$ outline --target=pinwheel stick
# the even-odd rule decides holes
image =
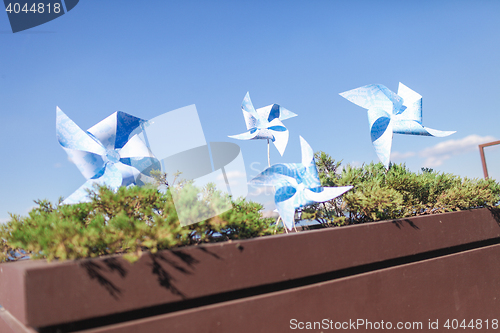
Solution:
[[[268,164],[269,168],[271,166],[270,161],[270,143],[268,138],[267,141],[267,148],[268,160]]]
[[[280,215],[278,218],[277,222],[276,223],[276,229],[279,225],[280,220],[281,220],[285,231],[288,235],[288,232],[289,234],[288,229],[285,224],[283,220]],[[296,229],[295,220],[293,223],[293,227],[296,233],[297,231],[298,233],[297,227]]]
[[[277,222],[276,223],[276,228],[278,228],[280,220],[282,221],[283,226],[286,233],[288,234],[288,231],[286,226],[280,215],[278,218]]]
[[[275,232],[276,234],[276,230],[277,232],[279,225],[280,221],[281,219],[282,221],[281,216],[279,216],[276,222]],[[283,224],[284,226],[284,223]]]

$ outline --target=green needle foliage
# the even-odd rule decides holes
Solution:
[[[179,222],[169,189],[165,194],[153,188],[141,187],[120,188],[116,193],[106,187],[100,187],[90,192],[91,202],[71,205],[54,205],[46,201],[37,201],[38,207],[30,211],[27,217],[12,215],[11,221],[0,228],[0,262],[14,260],[24,257],[54,259],[74,259],[122,253],[131,261],[138,259],[143,251],[150,251],[154,253],[159,250],[204,243],[263,236],[275,232],[274,219],[262,218],[260,212],[262,205],[241,199],[233,201],[233,209],[213,218],[191,225],[182,227]],[[201,202],[193,206],[193,210],[203,209],[203,205],[207,206],[216,205],[224,198],[221,193],[208,186],[204,191]],[[197,201],[197,191],[182,192],[186,200]]]
[[[272,234],[283,229],[277,229],[275,219],[261,217],[262,205],[242,199],[232,201],[233,208],[220,215],[198,223],[181,227],[171,195],[182,195],[179,201],[183,203],[185,217],[196,217],[224,204],[226,197],[209,185],[203,189],[201,197],[191,183],[182,181],[174,186],[169,186],[164,175],[159,172],[151,172],[157,183],[151,186],[122,188],[115,192],[106,187],[99,187],[90,192],[90,202],[71,205],[53,204],[44,200],[35,202],[39,205],[30,211],[26,218],[13,214],[10,222],[0,226],[0,262],[16,260],[21,258],[72,259],[84,258],[121,253],[130,261],[137,260],[143,251],[156,252],[160,250],[189,245],[257,237]],[[316,220],[323,226],[337,226],[413,216],[438,213],[496,205],[500,199],[500,185],[493,180],[471,179],[424,169],[419,173],[410,172],[404,165],[392,165],[388,172],[381,163],[372,163],[358,167],[349,166],[343,167],[325,152],[317,152],[315,157],[322,186],[338,186],[353,185],[354,188],[339,198],[327,202],[309,206],[302,211],[302,219]],[[164,194],[155,188],[160,185],[168,189]]]
[[[403,218],[412,216],[441,213],[497,205],[500,200],[500,185],[493,180],[475,179],[462,178],[455,175],[436,172],[431,169],[423,168],[421,173],[410,172],[404,165],[392,165],[387,172],[381,163],[372,163],[358,167],[347,166],[341,169],[341,164],[324,152],[316,152],[315,157],[322,186],[340,186],[351,185],[355,187],[341,197],[328,202],[310,206],[305,210],[301,218],[316,220],[326,226],[352,224],[381,220]]]

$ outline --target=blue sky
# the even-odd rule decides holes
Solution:
[[[13,35],[6,13],[0,13],[0,110],[2,129],[0,133],[0,173],[3,177],[0,194],[0,221],[8,220],[8,212],[25,215],[37,199],[57,200],[60,195],[66,197],[86,181],[55,139],[55,113],[57,105],[81,127],[86,129],[118,110],[146,119],[195,103],[207,141],[225,141],[239,143],[250,178],[267,165],[266,143],[262,141],[238,141],[226,137],[246,130],[240,106],[248,90],[256,107],[277,103],[300,115],[284,122],[290,132],[290,141],[283,157],[271,146],[271,163],[300,161],[299,135],[303,136],[315,151],[322,150],[345,163],[358,165],[378,160],[370,140],[366,111],[339,96],[340,92],[378,82],[396,92],[400,81],[423,96],[424,126],[442,130],[457,130],[456,134],[443,138],[395,135],[393,142],[393,162],[404,162],[414,172],[424,166],[473,178],[483,176],[477,144],[499,139],[500,53],[500,1],[176,1],[152,0],[146,1],[84,0],[66,15],[40,26]],[[490,174],[500,176],[500,149],[491,148],[487,153],[491,163]],[[272,195],[258,197],[263,202],[272,201]]]

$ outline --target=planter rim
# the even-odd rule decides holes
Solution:
[[[464,245],[500,239],[500,228],[497,215],[500,210],[479,209],[374,222],[335,228],[330,228],[226,242],[198,245],[159,251],[154,255],[147,253],[132,265],[123,259],[121,254],[89,259],[70,260],[48,263],[44,260],[25,260],[0,265],[0,304],[22,323],[34,327],[42,327],[151,307],[178,304],[212,296],[261,288],[270,288],[298,281],[312,281],[318,277],[332,278],[347,270],[356,270],[362,267]]]
[[[303,229],[298,232],[292,231],[288,233],[284,233],[236,240],[230,240],[212,243],[205,243],[193,245],[182,246],[168,249],[160,250],[157,252],[177,250],[200,247],[206,247],[206,248],[223,246],[227,243],[237,243],[255,241],[264,241],[271,238],[286,237],[299,237],[305,233],[311,233],[353,228],[360,228],[377,224],[386,223],[393,223],[404,222],[410,220],[424,219],[432,216],[433,217],[460,214],[467,212],[471,212],[479,210],[491,210],[487,207],[476,208],[458,211],[440,213],[436,214],[421,215],[395,219],[373,221],[337,227],[321,227],[313,229]],[[12,264],[24,262],[42,262],[41,266],[45,266],[45,264],[59,264],[76,262],[90,260],[112,258],[122,258],[125,254],[121,253],[119,254],[111,254],[95,257],[90,257],[74,259],[61,260],[55,259],[49,262],[45,259],[25,259],[17,261],[12,261],[0,263],[0,265]],[[146,255],[150,254],[150,251],[144,251],[142,255]],[[494,210],[498,208],[490,208]]]

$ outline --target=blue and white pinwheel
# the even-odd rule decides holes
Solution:
[[[140,138],[136,135],[131,135],[133,131],[146,121],[123,112],[117,111],[85,132],[77,125],[61,110],[57,107],[56,116],[56,127],[57,139],[68,155],[69,159],[76,165],[87,181],[62,203],[69,204],[87,201],[88,197],[87,189],[92,189],[94,184],[106,185],[114,189],[124,186],[140,183],[149,178],[143,172],[153,166],[159,167],[159,162]]]
[[[294,223],[295,209],[316,203],[328,201],[336,198],[351,189],[353,186],[333,187],[322,187],[319,179],[312,148],[302,137],[300,137],[302,156],[302,163],[296,163],[276,164],[268,168],[252,179],[249,183],[255,185],[274,186],[276,191],[275,194],[275,203],[278,211],[286,227],[291,230]]]
[[[371,139],[380,160],[388,170],[389,167],[393,133],[440,137],[444,137],[455,133],[455,131],[442,131],[429,128],[422,125],[422,96],[399,82],[398,94],[396,94],[381,84],[372,84],[341,93],[340,95],[355,104],[368,110],[368,118],[370,127]]]
[[[250,98],[248,91],[242,103],[242,109],[248,131],[238,135],[229,136],[229,137],[241,140],[264,139],[271,140],[282,156],[287,146],[289,134],[288,130],[282,123],[283,120],[297,116],[298,115],[276,104],[274,104],[255,110]]]

